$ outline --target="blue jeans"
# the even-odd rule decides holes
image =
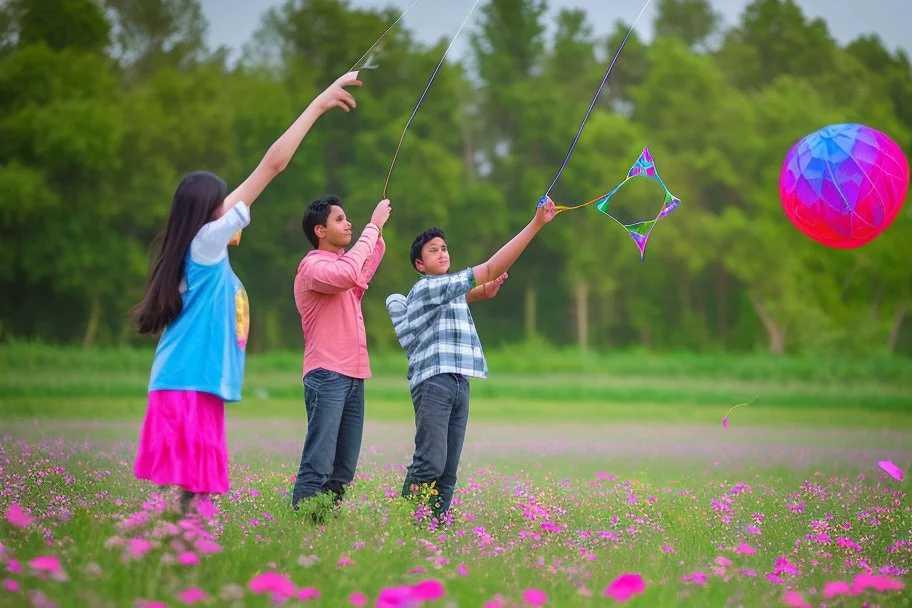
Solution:
[[[465,437],[468,417],[470,392],[468,380],[460,374],[445,373],[433,376],[421,382],[411,390],[416,422],[415,451],[403,485],[402,496],[407,497],[412,494],[411,485],[435,482],[439,493],[439,503],[434,510],[435,515],[446,513],[450,507],[457,479],[457,472]]]
[[[337,503],[341,501],[345,491],[345,486],[353,480],[361,448],[364,412],[364,381],[321,368],[309,372],[303,379],[308,426],[292,497],[292,504],[326,491],[332,492]]]

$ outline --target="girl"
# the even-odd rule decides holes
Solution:
[[[348,112],[357,105],[347,86],[361,86],[357,71],[344,74],[314,100],[285,133],[272,145],[251,175],[229,195],[224,181],[209,172],[195,172],[186,176],[175,191],[169,216],[151,272],[144,298],[132,311],[142,334],[161,334],[152,366],[147,405],[133,475],[161,486],[174,485],[181,488],[180,509],[185,512],[196,494],[225,493],[229,488],[228,459],[224,420],[224,402],[240,401],[249,323],[247,292],[229,265],[227,247],[233,236],[250,223],[249,207],[269,184],[286,166],[317,118],[336,106]]]

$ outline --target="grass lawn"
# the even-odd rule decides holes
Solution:
[[[457,491],[456,516],[448,526],[434,525],[415,504],[396,498],[411,449],[412,411],[399,359],[378,357],[367,390],[367,421],[358,475],[343,506],[318,525],[286,504],[306,428],[296,354],[251,356],[243,402],[228,406],[232,489],[183,520],[168,507],[172,496],[132,477],[135,442],[145,406],[149,353],[76,351],[16,346],[0,351],[0,479],[1,605],[118,606],[188,605],[282,606],[613,606],[629,592],[629,606],[912,606],[912,512],[907,483],[887,476],[876,464],[883,459],[912,470],[912,370],[906,361],[820,361],[620,355],[591,360],[551,354],[521,364],[502,352],[491,356],[491,379],[473,384],[472,414]],[[760,394],[753,404],[733,411],[727,430],[720,423],[728,408]]]

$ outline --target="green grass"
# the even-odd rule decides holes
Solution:
[[[206,529],[223,550],[186,567],[174,562],[182,551],[194,551],[194,540],[173,534],[174,513],[155,514],[152,485],[133,479],[132,466],[151,359],[150,351],[55,349],[38,345],[0,345],[0,451],[8,461],[0,470],[0,514],[15,501],[38,519],[26,529],[15,528],[0,517],[4,548],[0,568],[12,557],[25,567],[23,574],[4,573],[21,588],[14,592],[0,589],[0,605],[28,605],[27,594],[42,593],[62,607],[93,605],[137,606],[140,600],[156,600],[178,607],[180,592],[199,587],[210,599],[208,605],[271,606],[270,600],[247,589],[256,574],[276,570],[299,587],[317,587],[321,598],[285,606],[348,606],[351,593],[364,593],[371,607],[382,589],[432,579],[443,583],[445,597],[426,606],[480,606],[499,596],[504,607],[522,607],[522,592],[534,588],[548,593],[548,606],[601,606],[614,604],[601,593],[621,572],[642,574],[647,590],[625,606],[781,606],[786,584],[814,605],[912,606],[909,592],[867,592],[842,603],[825,600],[821,592],[827,582],[852,579],[861,572],[858,559],[908,585],[912,559],[909,524],[908,482],[894,482],[878,470],[875,461],[888,455],[908,472],[912,432],[912,361],[890,358],[857,360],[615,353],[584,358],[577,354],[515,349],[489,353],[490,380],[473,382],[470,429],[457,488],[460,515],[450,529],[434,531],[415,521],[415,505],[387,496],[399,489],[408,452],[413,415],[400,354],[372,356],[375,377],[367,383],[365,446],[355,482],[342,509],[319,527],[289,508],[284,493],[291,487],[305,424],[298,352],[249,356],[243,402],[228,405],[232,492],[215,500],[222,512]],[[68,581],[45,580],[29,571],[28,561],[43,554],[59,557]],[[779,584],[767,580],[781,557],[800,570]],[[153,549],[139,559],[125,558],[128,539],[150,540]],[[760,395],[752,406],[736,409],[726,431],[719,424],[729,407]],[[127,529],[122,522],[141,510],[151,513],[146,525]],[[705,586],[681,581],[696,571],[707,575]],[[742,542],[757,550],[750,556],[733,551]],[[530,499],[544,510],[530,517]],[[715,572],[719,556],[733,563]],[[354,565],[337,565],[346,556]]]
[[[244,606],[270,606],[268,599],[254,594],[246,586],[256,574],[274,570],[301,587],[316,587],[322,596],[303,605],[347,606],[351,593],[365,593],[371,607],[382,589],[433,579],[444,585],[445,597],[426,606],[480,606],[497,597],[518,608],[524,591],[535,588],[548,594],[548,606],[603,606],[615,603],[601,596],[605,587],[621,573],[639,573],[647,583],[646,592],[625,604],[633,607],[712,606],[779,606],[786,586],[767,581],[778,558],[786,558],[800,573],[781,576],[786,584],[820,606],[823,586],[832,580],[850,581],[862,571],[855,560],[862,559],[876,568],[910,568],[912,552],[894,549],[898,540],[908,539],[909,509],[903,487],[873,471],[860,480],[855,466],[837,463],[823,469],[745,465],[727,468],[695,466],[679,462],[642,463],[606,462],[595,456],[487,459],[471,456],[464,461],[459,489],[459,516],[450,528],[434,531],[424,522],[415,523],[414,504],[386,496],[401,485],[401,472],[365,458],[344,507],[318,528],[305,514],[292,512],[281,493],[289,488],[294,456],[247,448],[233,454],[231,493],[216,500],[222,512],[208,528],[223,551],[200,556],[200,564],[185,566],[175,563],[180,553],[194,550],[193,535],[169,533],[165,523],[178,521],[174,514],[157,515],[149,505],[150,485],[131,479],[131,447],[101,448],[80,436],[69,440],[3,446],[12,463],[2,471],[3,483],[13,490],[0,498],[4,512],[13,499],[39,519],[30,528],[17,529],[0,520],[5,546],[22,565],[41,554],[59,557],[68,581],[49,581],[30,574],[7,575],[23,588],[3,601],[24,601],[23,593],[40,591],[63,607],[107,604],[130,607],[140,600],[158,600],[177,607],[179,592],[198,587],[212,600],[228,593]],[[911,606],[909,594],[870,591],[845,605]],[[151,541],[153,548],[140,558],[128,559],[127,542],[136,538]],[[145,526],[123,528],[128,515],[145,510],[151,514]],[[681,582],[696,571],[707,575],[705,586]],[[809,544],[805,537],[818,534],[823,521],[828,522],[827,536]],[[757,553],[740,555],[733,549],[745,542]],[[857,544],[861,549],[838,545],[839,537]],[[719,557],[732,561],[715,574]],[[533,517],[528,506],[533,501],[541,510]]]
[[[778,359],[766,356],[696,356],[688,354],[654,355],[639,353],[617,353],[582,357],[577,353],[540,351],[536,353],[516,348],[489,353],[489,379],[472,381],[473,419],[539,422],[570,420],[598,422],[629,421],[687,422],[717,424],[730,406],[756,399],[751,407],[737,409],[736,418],[751,424],[782,425],[896,426],[907,429],[912,423],[912,361],[899,358],[869,359]],[[7,418],[55,417],[60,418],[137,418],[144,411],[151,352],[147,350],[99,350],[59,349],[29,344],[0,345],[0,416]],[[301,356],[297,353],[274,353],[248,356],[243,401],[229,406],[230,415],[244,417],[296,418],[302,416]],[[368,417],[381,420],[409,420],[413,416],[406,379],[404,357],[395,353],[372,355],[373,377],[365,384]]]

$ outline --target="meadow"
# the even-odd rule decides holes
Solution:
[[[1,605],[66,606],[350,606],[717,606],[911,606],[912,514],[907,483],[887,475],[876,463],[888,460],[908,471],[912,466],[912,361],[900,358],[844,359],[630,352],[595,355],[517,347],[489,353],[490,379],[473,383],[472,411],[452,522],[430,521],[420,505],[396,497],[411,449],[412,412],[400,354],[375,355],[366,398],[367,421],[360,470],[343,506],[319,525],[287,502],[306,427],[297,353],[269,353],[249,357],[244,402],[228,406],[232,491],[200,504],[189,518],[174,513],[174,495],[132,478],[132,465],[151,353],[137,349],[77,350],[16,343],[0,347],[0,475]]]

